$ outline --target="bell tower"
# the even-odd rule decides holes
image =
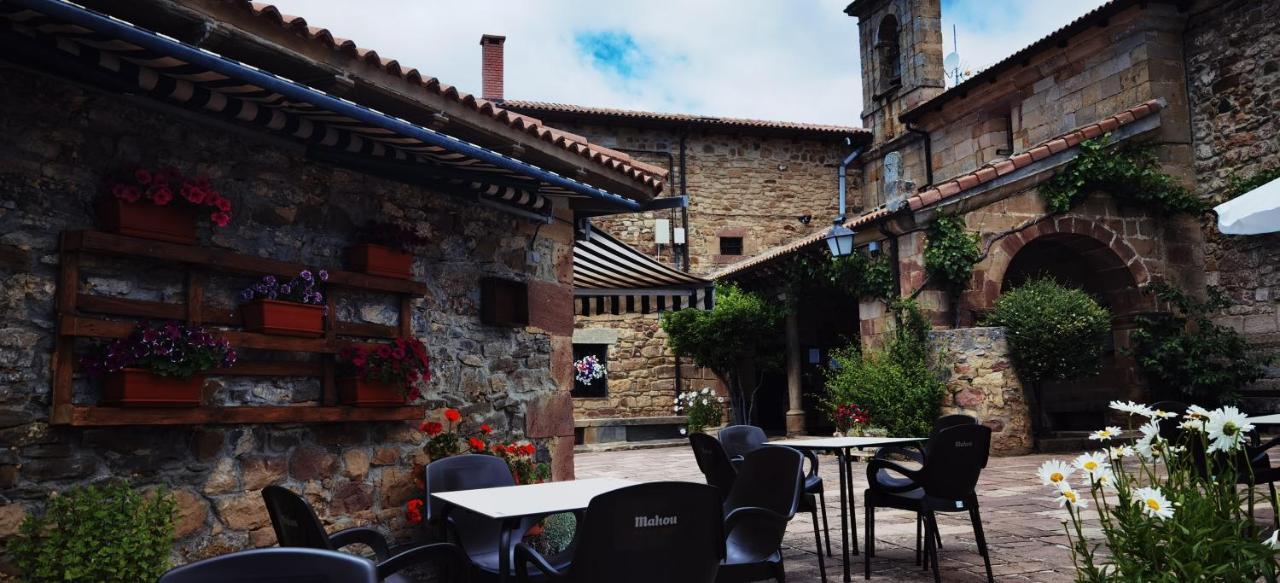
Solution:
[[[943,92],[945,88],[941,26],[940,0],[855,0],[845,9],[845,13],[858,19],[863,99],[862,119],[864,127],[874,132],[876,145],[889,141],[906,131],[897,119],[899,115]]]

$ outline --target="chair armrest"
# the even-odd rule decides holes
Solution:
[[[790,517],[762,507],[739,507],[729,512],[725,518],[724,527],[726,546],[733,546],[739,555],[750,557],[751,561],[762,561],[780,548]]]
[[[809,449],[800,450],[808,462],[809,470],[805,475],[806,480],[807,479],[813,476],[817,475],[819,463],[818,458],[815,452]]]
[[[889,445],[880,447],[874,456],[875,459],[887,459],[887,455],[899,455],[907,458],[916,463],[924,463],[923,448],[918,444],[914,443],[905,445]]]
[[[434,561],[445,564],[451,575],[458,575],[450,580],[466,582],[469,577],[468,558],[458,545],[447,543],[433,543],[429,544],[413,547],[398,553],[385,560],[378,563],[377,572],[380,580],[384,579],[411,565]]]
[[[378,561],[383,561],[388,557],[389,551],[386,539],[382,533],[372,527],[354,527],[336,532],[329,536],[330,545],[335,549],[354,544],[363,544],[368,546],[373,550]]]
[[[564,574],[557,570],[540,554],[523,542],[516,545],[514,553],[515,566],[519,583],[526,583],[530,580],[527,567],[531,563],[548,578],[557,579],[563,578]]]
[[[913,490],[919,486],[914,483],[919,481],[919,471],[906,468],[892,461],[878,458],[874,458],[868,461],[867,468],[868,488],[885,492],[903,492]],[[897,473],[911,480],[912,484],[901,487],[890,487],[882,485],[875,479],[876,475],[880,470],[886,470]]]

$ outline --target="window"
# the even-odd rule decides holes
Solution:
[[[570,396],[577,398],[601,398],[607,396],[607,388],[608,376],[591,380],[590,384],[586,384],[578,380],[575,373],[574,385]],[[573,344],[573,356],[575,363],[589,355],[595,355],[599,362],[608,369],[608,344]]]
[[[884,92],[901,85],[901,78],[899,32],[898,22],[893,15],[888,15],[882,21],[879,27],[877,35],[876,50],[879,61],[880,79],[880,90]]]
[[[743,254],[743,237],[739,236],[720,236],[719,241],[720,255],[733,255],[737,256]]]

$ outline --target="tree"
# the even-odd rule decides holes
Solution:
[[[690,358],[699,366],[710,368],[728,384],[733,423],[748,423],[753,413],[755,397],[765,372],[780,367],[783,348],[781,325],[784,314],[782,310],[759,296],[732,285],[718,285],[716,291],[714,307],[710,310],[685,309],[662,314],[661,325],[668,335],[668,345],[677,355]]]

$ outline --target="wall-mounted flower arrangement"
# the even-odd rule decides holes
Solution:
[[[343,349],[339,354],[338,361],[340,376],[337,382],[340,400],[346,404],[361,406],[398,406],[421,395],[418,381],[427,382],[431,379],[428,355],[424,344],[416,338],[397,338],[392,343],[373,346],[354,346]]]
[[[199,406],[205,372],[217,368],[228,368],[236,364],[237,354],[226,339],[201,326],[170,322],[160,325],[145,322],[139,324],[128,337],[113,341],[96,354],[83,358],[82,365],[90,375],[105,377],[103,402],[124,406]]]
[[[257,283],[243,290],[239,296],[242,301],[241,312],[245,327],[248,331],[279,335],[317,337],[324,334],[324,318],[327,313],[325,295],[321,290],[323,282],[328,281],[328,271],[321,269],[316,271],[304,270],[287,282],[274,276],[265,276]]]
[[[225,227],[231,221],[233,204],[212,187],[206,176],[187,177],[172,167],[160,169],[138,168],[109,179],[107,185],[109,196],[103,199],[98,208],[100,221],[106,230],[123,235],[153,239],[182,244],[194,244],[196,240],[195,229],[197,215],[207,212],[209,221],[219,227]]]

